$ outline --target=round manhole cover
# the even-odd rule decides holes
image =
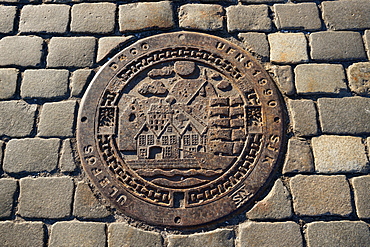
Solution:
[[[151,224],[170,226],[195,226],[220,219],[248,204],[267,182],[276,165],[284,139],[284,122],[283,105],[276,87],[263,67],[248,53],[241,48],[223,39],[208,35],[189,32],[178,32],[153,36],[136,42],[123,50],[101,68],[86,92],[80,107],[77,130],[78,147],[84,169],[96,187],[115,207],[125,214]]]

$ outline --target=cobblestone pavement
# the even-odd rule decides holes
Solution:
[[[128,1],[40,0],[0,0],[0,246],[193,246],[357,246],[361,247],[370,246],[370,171],[369,161],[370,137],[370,0],[305,0],[287,1],[283,0],[171,1],[132,2]],[[93,76],[109,58],[132,41],[155,34],[180,30],[191,30],[236,40],[263,63],[277,83],[285,100],[289,116],[288,143],[285,157],[268,191],[250,208],[226,222],[195,230],[184,231],[153,227],[127,218],[106,207],[94,196],[82,170],[76,150],[76,117],[82,96]]]

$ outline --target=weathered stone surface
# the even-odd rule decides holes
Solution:
[[[368,176],[362,176],[353,178],[351,181],[353,186],[354,192],[354,196],[357,214],[360,219],[369,219],[370,217],[370,190],[369,192],[370,184],[370,175],[366,175]]]
[[[312,151],[308,142],[303,140],[295,139],[297,138],[293,138],[289,140],[287,149],[287,153],[285,161],[283,168],[283,174],[290,173],[314,172],[313,160],[313,156]]]
[[[37,105],[31,105],[23,101],[0,101],[0,114],[1,118],[0,125],[0,136],[4,135],[12,137],[24,137],[30,134],[33,128],[35,115],[37,107]]]
[[[69,22],[69,18],[70,6],[66,5],[54,4],[56,5],[25,5],[22,9],[20,19],[19,28],[20,32],[25,33],[39,33],[43,32],[50,33],[63,33],[67,31],[67,27]]]
[[[226,8],[227,22],[227,28],[229,32],[244,31],[260,31],[267,32],[271,30],[272,24],[271,20],[268,15],[268,5],[251,5],[247,6],[241,5],[231,6]]]
[[[94,37],[53,37],[50,41],[48,51],[49,49],[49,54],[47,57],[47,67],[87,67],[92,66],[93,62],[94,62],[96,41]]]
[[[269,193],[264,199],[260,201],[246,214],[249,219],[284,219],[288,218],[292,216],[292,209],[291,204],[290,195],[288,191],[284,186],[281,180],[278,179]]]
[[[97,62],[99,62],[105,58],[112,50],[117,48],[125,44],[135,36],[118,36],[116,37],[104,37],[99,39],[98,45],[97,58],[96,57]]]
[[[67,139],[63,141],[60,158],[59,163],[60,170],[63,172],[72,172],[76,169],[76,165],[74,159],[72,150],[71,145],[71,140],[69,139]]]
[[[157,247],[162,247],[162,238],[160,234],[155,232],[145,231],[128,225],[124,223],[111,223],[108,228],[108,245],[113,247],[118,246],[128,247],[133,246]]]
[[[354,60],[358,60],[365,59],[366,56],[362,39],[361,34],[357,32],[347,31],[339,31],[335,32],[329,31],[325,31],[323,32],[318,32],[310,34],[309,41],[310,39],[311,53],[311,58],[315,60],[322,61],[335,61]]]
[[[11,65],[34,67],[39,66],[41,61],[43,40],[42,38],[35,36],[10,36],[0,39],[0,66]]]
[[[23,80],[21,86],[21,96],[24,98],[49,98],[62,97],[66,95],[68,91],[68,86],[69,70],[44,69],[39,70],[26,70],[24,73]]]
[[[136,31],[150,29],[167,29],[173,27],[174,25],[172,4],[168,1],[159,1],[161,2],[141,3],[136,3],[120,5],[119,8],[119,24],[121,32],[132,31]]]
[[[318,131],[316,115],[316,111],[314,103],[312,100],[289,100],[288,103],[289,109],[291,114],[291,118],[293,123],[293,131],[295,135],[300,136],[310,136],[317,135]]]
[[[364,39],[367,52],[368,58],[370,58],[370,30],[366,30],[364,34]]]
[[[17,85],[18,73],[20,72],[16,69],[12,68],[3,68],[5,69],[0,69],[0,99],[8,99],[13,97],[16,91]]]
[[[30,222],[16,223],[9,221],[0,222],[0,227],[1,245],[6,247],[31,246],[44,246],[43,240],[44,238],[44,231],[42,222]]]
[[[186,247],[190,246],[195,247],[202,247],[206,246],[219,247],[230,247],[234,246],[233,243],[233,235],[234,235],[232,230],[224,229],[218,229],[213,231],[205,233],[199,233],[188,235],[169,235],[168,240],[169,244],[168,247]]]
[[[2,171],[3,159],[3,149],[5,148],[4,146],[4,142],[0,140],[0,171]]]
[[[298,247],[303,245],[302,241],[302,237],[299,225],[293,222],[280,222],[276,223],[264,222],[256,223],[258,222],[247,222],[239,225],[239,247],[256,246],[268,246],[279,247],[294,246]]]
[[[77,184],[77,185],[74,202],[74,215],[79,218],[90,219],[98,218],[102,218],[106,217],[110,215],[110,212],[102,205],[100,203],[97,199],[93,194],[87,183],[81,182]]]
[[[365,222],[357,221],[345,221],[319,222],[307,223],[307,243],[309,247],[334,246],[343,246],[360,247],[369,246],[370,240],[370,234],[368,226]]]
[[[321,30],[321,22],[317,6],[315,3],[302,3],[298,4],[274,4],[274,11],[276,15],[276,24],[279,29],[286,29],[309,30]]]
[[[259,56],[264,60],[268,60],[270,55],[269,50],[269,46],[266,35],[267,34],[254,32],[250,32],[248,33],[240,33],[238,36],[243,42],[246,47],[247,50],[253,54]]]
[[[50,238],[48,246],[52,247],[59,246],[77,246],[81,247],[100,246],[106,246],[105,223],[81,222],[75,221],[73,222],[58,222],[52,225]]]
[[[54,177],[50,178],[42,177],[40,178],[24,178],[20,179],[20,193],[18,215],[19,213],[22,217],[43,218],[64,218],[70,216],[74,185],[72,179],[68,177]]]
[[[114,31],[115,23],[115,19],[116,5],[113,3],[82,3],[73,5],[71,13],[71,32],[88,33],[111,33]]]
[[[13,139],[8,142],[5,152],[3,170],[9,173],[31,172],[50,171],[55,169],[57,165],[58,159],[58,153],[60,144],[59,139],[54,138],[52,139],[28,138],[24,139]]]
[[[11,216],[13,208],[14,194],[16,192],[17,186],[17,181],[13,179],[6,178],[2,178],[1,180],[0,178],[0,218],[7,218]]]
[[[339,136],[324,135],[312,138],[312,144],[313,152],[315,160],[315,167],[317,172],[322,173],[362,173],[367,172],[369,168],[367,165],[367,158],[365,152],[365,148],[360,137],[344,136]]]
[[[222,30],[223,28],[224,11],[222,6],[213,4],[187,4],[180,7],[179,14],[179,23],[180,27],[187,29],[194,29],[198,30],[211,31]]]
[[[292,95],[296,92],[294,84],[294,79],[293,72],[291,66],[287,65],[283,66],[274,65],[276,66],[273,66],[273,72],[276,78],[277,83],[280,89],[284,94],[288,95]]]
[[[274,33],[268,35],[268,39],[270,44],[270,61],[277,63],[290,63],[295,64],[293,63],[308,62],[307,45],[307,41],[303,33]]]
[[[319,175],[297,175],[290,180],[291,191],[293,198],[293,206],[294,210],[297,215],[309,216],[332,215],[348,216],[352,212],[350,190],[349,185],[344,175],[331,176]]]
[[[92,77],[94,74],[93,70],[89,69],[81,69],[73,72],[71,79],[70,86],[71,96],[76,97],[82,96],[80,95],[85,87],[85,86]]]
[[[39,126],[38,131],[38,136],[43,137],[57,136],[60,137],[72,137],[74,132],[74,123],[76,107],[76,101],[72,100],[60,102],[50,103],[45,103],[41,111]]]
[[[335,30],[340,30],[363,29],[370,28],[370,18],[369,14],[370,10],[370,2],[366,0],[356,0],[354,1],[336,1],[332,2],[330,1],[326,1],[322,2],[323,18],[328,28]]]
[[[16,14],[16,7],[14,6],[0,6],[0,33],[9,33],[13,32],[14,22],[14,21]]]
[[[345,82],[345,75],[343,67],[341,64],[300,64],[295,69],[295,82],[297,93],[302,94],[309,94],[332,93],[339,93],[348,89]]]
[[[275,3],[284,2],[284,0],[241,0],[241,2],[246,3]]]
[[[349,84],[348,82],[351,91],[359,95],[365,96],[369,96],[370,94],[370,62],[365,62],[361,63],[355,63],[348,67],[348,76]]]
[[[370,99],[361,97],[349,97],[347,98],[322,98],[318,99],[318,103],[319,117],[323,133],[334,134],[350,134],[357,135],[363,133],[370,133]]]

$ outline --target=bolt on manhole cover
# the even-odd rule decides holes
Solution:
[[[241,48],[223,39],[209,35],[189,32],[178,32],[153,36],[136,42],[123,50],[103,66],[87,90],[80,107],[77,130],[78,147],[84,169],[98,190],[119,210],[127,215],[151,224],[167,226],[194,226],[214,221],[229,215],[249,203],[267,182],[278,161],[284,138],[284,122],[283,105],[276,87],[266,71],[252,56]]]

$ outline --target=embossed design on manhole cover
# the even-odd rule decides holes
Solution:
[[[103,66],[87,90],[80,107],[77,131],[78,147],[84,169],[97,188],[114,206],[125,214],[148,223],[169,226],[192,226],[214,221],[226,216],[248,204],[267,182],[278,161],[284,137],[284,124],[283,106],[277,89],[266,71],[251,55],[232,43],[214,36],[189,32],[178,32],[153,36],[136,42],[123,50]]]

